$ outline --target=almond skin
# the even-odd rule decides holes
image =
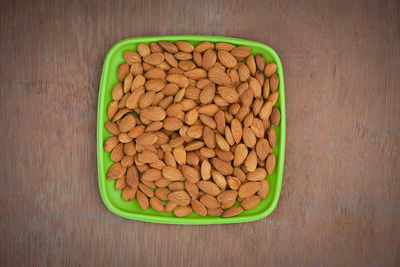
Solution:
[[[235,206],[233,207],[232,207],[223,212],[222,217],[233,217],[239,215],[243,210],[243,208],[239,206]]]
[[[238,196],[242,198],[246,198],[250,196],[255,194],[260,188],[261,186],[260,182],[248,182],[246,183],[241,185],[238,191]]]
[[[274,171],[276,162],[276,158],[275,154],[271,153],[270,153],[267,158],[266,163],[266,168],[268,175],[271,175],[273,172]]]
[[[239,143],[235,150],[233,165],[236,166],[238,166],[242,164],[247,157],[248,153],[248,150],[246,146],[242,143]]]
[[[257,169],[251,172],[247,173],[247,180],[252,181],[260,181],[265,179],[267,175],[267,171],[263,168],[257,168]]]
[[[202,216],[206,216],[207,214],[207,210],[205,206],[199,201],[193,198],[191,200],[191,205],[193,209],[198,215]]]
[[[249,210],[255,208],[259,203],[261,199],[260,196],[256,195],[253,195],[249,197],[242,200],[241,205],[245,210]]]
[[[203,192],[212,196],[217,196],[221,192],[218,186],[214,183],[210,181],[199,181],[197,184],[200,190],[204,191]]]
[[[142,192],[138,190],[136,194],[136,197],[139,205],[143,210],[147,210],[149,207],[149,201],[146,195]]]
[[[162,176],[167,179],[173,181],[184,180],[184,178],[182,172],[178,169],[169,166],[165,166],[162,170]]]
[[[168,196],[168,200],[177,205],[181,206],[185,206],[189,204],[191,199],[189,195],[188,195],[186,191],[173,191],[175,192],[171,192]]]
[[[185,166],[182,166],[182,171],[184,178],[188,181],[192,183],[197,183],[200,179],[200,173],[195,169],[194,168],[187,165],[183,165]]]
[[[151,197],[149,202],[151,207],[155,210],[161,212],[165,212],[165,208],[163,204],[160,199],[159,199],[156,197]]]
[[[216,198],[214,196],[207,194],[206,194],[200,197],[200,199],[201,204],[202,204],[207,208],[216,208],[220,207],[220,205]]]
[[[175,216],[178,217],[185,217],[189,215],[193,212],[193,210],[191,206],[177,206],[173,211]]]

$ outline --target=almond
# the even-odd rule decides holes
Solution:
[[[190,215],[193,211],[192,207],[190,206],[177,206],[173,211],[175,216],[178,217],[184,217]]]
[[[127,134],[128,133],[120,133],[119,137],[118,135],[118,140],[122,143],[127,143],[132,141],[132,137],[131,139]]]
[[[173,149],[173,154],[176,161],[179,165],[185,165],[186,163],[186,152],[183,145],[178,146]]]
[[[255,170],[257,166],[257,155],[255,151],[253,149],[248,155],[245,161],[244,162],[244,166],[246,167],[247,171],[251,172]]]
[[[225,139],[220,134],[216,133],[215,135],[215,139],[216,143],[220,149],[224,151],[228,151],[230,150],[230,146],[229,145]]]
[[[121,82],[117,84],[113,89],[112,93],[112,97],[115,101],[119,101],[123,96],[124,94],[124,90]],[[130,90],[130,87],[129,88]]]
[[[118,110],[118,102],[116,101],[112,101],[108,106],[107,111],[107,115],[110,120],[112,119],[117,112]]]
[[[246,158],[248,154],[248,150],[246,146],[242,143],[239,143],[235,150],[234,160],[233,164],[234,166],[238,166],[242,164]]]
[[[245,127],[244,129],[243,127],[243,140],[247,147],[251,148],[255,146],[256,142],[256,137],[254,133],[249,127]]]
[[[126,155],[122,157],[121,161],[121,165],[125,167],[129,167],[133,165],[134,161],[134,160],[133,156],[128,156]],[[123,149],[120,150],[123,151]]]
[[[112,180],[113,180],[117,179],[121,177],[125,174],[126,170],[125,166],[124,168],[118,161],[118,163],[114,163],[109,169],[107,175],[107,179]]]
[[[145,90],[145,88],[143,87],[138,87],[132,94],[131,93],[127,99],[125,104],[127,108],[132,109],[134,109],[138,107],[139,100],[142,95],[144,94]]]
[[[177,181],[182,180],[180,181],[184,180],[184,178],[182,173],[180,170],[170,166],[165,166],[162,170],[162,176],[167,179],[173,181]]]
[[[160,107],[155,106],[151,106],[141,110],[141,116],[143,116],[152,121],[159,121],[164,120],[165,116],[166,118],[166,114],[165,110]]]
[[[224,161],[232,161],[234,158],[234,156],[232,152],[230,151],[224,151],[218,148],[216,148],[215,151],[217,157]]]
[[[221,85],[229,85],[231,81],[230,80],[229,76],[225,73],[224,69],[219,66],[215,65],[208,71],[208,78],[213,82],[216,84]]]
[[[218,92],[220,95],[226,102],[230,103],[234,103],[238,102],[239,98],[239,95],[233,87],[227,86],[218,86]]]
[[[203,130],[203,139],[205,143],[206,146],[213,149],[214,148],[216,147],[216,142],[214,132],[212,129],[206,126]]]
[[[235,48],[231,51],[231,54],[235,57],[241,57],[239,58],[248,57],[250,55],[250,51],[251,52],[249,47],[245,46],[239,46]]]
[[[199,43],[195,48],[194,51],[200,53],[202,53],[210,49],[214,49],[214,44],[210,42],[206,41],[206,42]]]
[[[157,141],[157,135],[155,133],[151,132],[146,132],[148,133],[141,133],[136,139],[136,144],[143,145],[152,145],[156,143]]]
[[[104,145],[104,150],[107,152],[111,152],[114,148],[115,147],[118,145],[119,141],[117,137],[115,136],[111,136],[105,140]]]
[[[193,60],[198,67],[200,67],[202,64],[202,55],[198,52],[194,51],[193,54]]]
[[[241,107],[237,113],[235,114],[235,118],[239,120],[239,121],[243,121],[244,117],[248,114],[250,110],[249,107],[245,106],[241,106]]]
[[[209,180],[211,177],[211,165],[208,160],[204,160],[201,165],[201,178],[204,180]]]
[[[265,67],[265,63],[264,56],[261,54],[256,54],[255,59],[256,65],[258,70],[262,72],[263,72]]]
[[[257,168],[257,169],[251,172],[247,173],[247,180],[252,181],[260,181],[266,178],[267,174],[266,170],[262,168]]]
[[[238,192],[238,196],[242,198],[246,198],[250,196],[255,194],[260,188],[261,186],[260,182],[248,182],[246,183],[241,185]]]
[[[265,76],[269,78],[270,77],[275,73],[277,69],[277,65],[273,62],[269,63],[265,65],[265,69],[264,72]]]
[[[125,187],[125,188],[122,193],[122,195],[121,195],[124,200],[129,201],[133,200],[135,198],[137,190],[137,188]]]
[[[242,137],[243,131],[242,126],[239,120],[235,119],[234,118],[231,122],[231,129],[233,138],[236,143],[239,143]]]
[[[268,175],[272,175],[273,171],[274,171],[276,162],[276,158],[275,154],[271,153],[270,153],[267,158],[266,163],[266,168]]]
[[[130,73],[132,74],[132,78],[138,75],[141,75],[143,72],[143,65],[140,63],[133,63],[130,68]],[[129,76],[128,74],[127,78]]]
[[[190,79],[198,80],[202,78],[206,78],[207,77],[207,73],[204,69],[198,68],[194,69],[189,71],[187,71],[183,74]]]
[[[115,162],[119,162],[124,156],[124,150],[123,152],[124,145],[123,143],[119,143],[118,145],[113,148],[111,155],[111,160]]]
[[[204,87],[200,94],[200,102],[203,104],[207,104],[211,103],[215,95],[215,84],[213,83],[210,84]]]
[[[200,202],[206,207],[211,209],[220,207],[220,205],[216,198],[214,196],[207,194],[200,196]]]
[[[198,150],[204,146],[204,142],[202,141],[194,141],[186,145],[184,149],[186,150],[184,151],[193,151]]]
[[[278,91],[276,91],[272,93],[268,96],[268,101],[271,101],[273,105],[275,105],[278,99],[279,95]]]
[[[125,78],[129,73],[129,65],[127,63],[123,63],[119,65],[118,72],[118,77],[119,81],[123,82]]]
[[[229,145],[233,146],[235,143],[231,130],[227,125],[225,128],[225,138]]]
[[[182,190],[183,191],[175,191],[171,192],[168,196],[168,200],[177,205],[184,206],[190,204],[190,197],[187,192]]]
[[[246,59],[246,64],[249,68],[250,72],[250,74],[254,76],[256,72],[256,64],[253,56],[251,55],[249,55]]]
[[[233,171],[233,168],[230,162],[224,161],[218,158],[213,158],[211,161],[211,162],[215,169],[219,171],[224,175],[231,175]]]
[[[133,51],[124,51],[123,56],[126,62],[130,65],[132,65],[134,63],[140,63],[141,61],[141,56],[137,53]]]
[[[162,178],[161,171],[157,169],[148,169],[142,174],[141,178],[145,181],[155,181]]]
[[[178,63],[175,57],[171,53],[165,52],[164,51],[165,60],[169,65],[176,68],[178,67]]]
[[[264,139],[258,139],[256,146],[256,152],[259,159],[263,161],[265,160],[269,152],[272,152],[272,148],[271,150],[268,140],[267,142],[267,139],[263,138]]]
[[[188,181],[192,183],[197,183],[200,179],[200,173],[195,169],[194,168],[187,165],[183,165],[182,167],[182,171],[184,178]]]
[[[207,210],[203,204],[199,201],[193,198],[191,200],[191,205],[193,209],[198,215],[202,216],[206,216],[207,214]]]
[[[271,148],[274,148],[276,143],[276,133],[274,129],[275,128],[269,127],[267,131],[268,140],[270,145],[271,145]]]
[[[203,157],[207,158],[211,158],[215,157],[216,153],[215,155],[215,150],[213,149],[208,148],[204,147],[202,148],[201,148],[200,152]]]
[[[154,195],[154,193],[150,187],[142,183],[139,183],[138,188],[139,186],[139,188],[145,195],[149,197],[153,197]]]
[[[122,118],[120,122],[119,127],[120,132],[127,132],[133,129],[136,125],[136,120],[133,115],[134,114],[128,114]]]
[[[177,205],[169,201],[168,200],[165,206],[165,212],[172,212],[177,206]]]
[[[260,119],[264,120],[268,119],[272,111],[273,105],[271,101],[267,101],[262,107],[259,113],[259,115]]]
[[[233,207],[232,207],[223,212],[222,217],[233,217],[239,215],[243,210],[243,208],[239,206],[235,206]]]
[[[220,110],[218,106],[214,104],[207,104],[209,105],[204,105],[199,108],[198,111],[200,114],[204,114],[210,116],[214,116],[216,112]]]
[[[202,68],[206,70],[209,70],[216,62],[217,58],[217,54],[212,50],[208,50],[204,53],[202,61]]]
[[[231,202],[236,200],[237,194],[237,192],[232,190],[228,190],[223,192],[222,192],[217,196],[217,200],[221,205],[225,205]]]
[[[220,190],[225,190],[225,189],[227,185],[226,180],[223,174],[218,171],[214,170],[212,170],[212,175],[213,181],[222,189]]]
[[[250,128],[254,133],[257,138],[264,138],[265,130],[263,124],[263,123],[260,119],[256,118],[254,118],[250,126]]]
[[[245,210],[249,210],[255,208],[259,203],[261,199],[260,196],[254,195],[251,196],[242,200],[241,205]]]
[[[197,185],[201,191],[202,190],[205,193],[210,195],[213,196],[217,196],[221,191],[218,186],[214,183],[210,181],[206,181],[202,180],[198,182]]]
[[[186,71],[192,70],[196,68],[196,66],[194,62],[190,60],[191,61],[185,61],[187,60],[183,61],[179,61],[178,64],[179,68],[183,71],[182,72],[177,74],[183,74],[185,70]],[[172,74],[171,72],[170,74]]]
[[[126,178],[127,177],[123,176],[117,179],[115,187],[117,191],[123,190],[127,185],[126,182]]]
[[[158,156],[154,153],[146,150],[140,153],[138,153],[138,160],[143,163],[152,163],[157,161],[158,160]]]
[[[227,179],[227,183],[228,187],[232,189],[233,190],[238,190],[241,184],[240,180],[238,178],[231,176],[230,175]]]
[[[149,201],[145,194],[143,192],[139,191],[137,191],[136,196],[139,206],[144,210],[147,210],[149,207]]]
[[[187,131],[187,136],[191,138],[200,138],[203,134],[203,130],[204,126],[200,124],[199,124],[189,127],[189,129]]]
[[[202,114],[201,113],[199,117],[201,122],[205,125],[212,129],[215,129],[217,126],[216,121],[215,123],[214,119],[209,116]]]
[[[236,58],[229,52],[227,51],[218,51],[218,58],[222,65],[223,65],[228,68],[232,68],[236,66],[237,62]]]
[[[182,121],[176,118],[170,118],[168,117],[164,119],[163,124],[163,128],[170,131],[175,131],[180,129],[183,125]]]
[[[164,61],[165,57],[163,54],[158,52],[159,53],[152,53],[147,55],[143,57],[143,61],[151,65],[156,65],[160,64]]]
[[[222,208],[215,208],[213,209],[207,209],[207,214],[211,216],[221,216],[223,212]]]
[[[152,132],[160,130],[163,126],[163,123],[159,121],[155,121],[148,124],[148,125],[145,130],[145,132]]]
[[[217,129],[219,133],[224,134],[225,130],[226,123],[225,122],[225,116],[223,111],[221,110],[220,110],[214,115],[214,119],[216,123]]]
[[[192,183],[188,181],[185,181],[185,189],[192,198],[197,198],[199,193],[199,190],[196,184]]]
[[[167,76],[166,79],[168,82],[176,84],[177,86],[181,88],[185,88],[189,85],[189,81],[187,77],[183,75],[179,74],[171,74]]]
[[[273,107],[270,117],[270,120],[272,124],[273,124],[275,128],[276,127],[279,125],[280,121],[280,111],[277,107]]]
[[[246,127],[250,127],[252,125],[254,118],[254,117],[253,113],[248,113],[250,114],[247,114],[243,121],[243,126]],[[256,132],[253,130],[255,129],[251,129],[255,132],[256,136],[257,136]]]
[[[159,199],[156,197],[151,197],[149,203],[150,201],[150,206],[155,210],[161,212],[165,212],[165,208],[163,204],[160,199]]]
[[[260,199],[265,199],[267,196],[269,192],[269,184],[267,180],[265,179],[260,182],[261,186],[259,190],[258,189],[257,194],[262,198]]]
[[[194,48],[193,45],[187,42],[183,41],[175,41],[174,43],[178,48],[180,51],[184,52],[189,53],[193,52]]]

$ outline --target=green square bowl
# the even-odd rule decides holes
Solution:
[[[101,78],[98,103],[97,136],[97,151],[99,187],[102,198],[107,208],[112,212],[122,217],[138,220],[158,223],[195,225],[206,224],[219,224],[249,222],[261,219],[270,214],[276,207],[279,197],[281,188],[283,172],[285,147],[285,131],[286,125],[284,83],[282,64],[276,52],[271,48],[264,44],[252,41],[234,38],[211,36],[196,36],[185,35],[181,36],[168,36],[131,38],[123,40],[114,45],[106,56],[104,64]],[[123,53],[126,50],[132,50],[136,51],[138,43],[146,43],[155,42],[161,40],[173,42],[179,40],[187,41],[195,45],[204,41],[231,43],[238,46],[243,45],[250,47],[253,55],[260,53],[264,56],[267,62],[274,61],[277,65],[277,73],[279,76],[279,96],[276,106],[280,108],[281,116],[281,121],[279,126],[275,128],[277,136],[277,143],[274,149],[276,156],[276,167],[274,173],[267,177],[270,185],[270,192],[266,199],[261,201],[255,209],[244,211],[236,217],[225,218],[209,216],[202,217],[194,213],[186,217],[180,218],[174,216],[173,213],[161,213],[154,210],[151,207],[147,210],[142,210],[137,203],[136,199],[128,202],[122,199],[121,192],[115,189],[115,181],[106,180],[106,175],[109,168],[112,164],[110,157],[110,153],[105,152],[103,148],[103,143],[105,139],[111,135],[105,128],[104,123],[108,120],[107,115],[107,109],[108,105],[112,100],[112,91],[114,86],[119,82],[117,76],[117,69],[119,65],[124,62]]]

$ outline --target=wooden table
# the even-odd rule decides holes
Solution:
[[[112,1],[112,5],[90,1],[0,1],[0,112],[1,116],[0,243],[0,266],[80,265],[171,266],[400,266],[400,6],[398,1],[377,1]],[[103,204],[98,190],[96,152],[96,118],[98,90],[103,61],[113,44],[127,37],[174,34],[201,34],[237,37],[265,43],[277,50],[284,66],[287,110],[287,134],[285,168],[281,197],[276,209],[270,216],[257,222],[231,225],[197,226],[161,225],[124,219],[109,212]]]

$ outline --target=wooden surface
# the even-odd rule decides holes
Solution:
[[[375,1],[109,1],[113,5],[89,1],[0,1],[0,103],[1,125],[0,206],[0,265],[5,266],[78,266],[163,266],[388,266],[400,266],[400,5],[398,1]],[[286,154],[282,192],[277,208],[269,217],[253,223],[210,226],[161,225],[123,219],[109,212],[103,204],[98,190],[96,156],[96,120],[98,89],[103,61],[113,44],[127,37],[174,34],[201,34],[237,37],[262,42],[274,48],[281,58],[285,75],[287,114],[287,131]]]

